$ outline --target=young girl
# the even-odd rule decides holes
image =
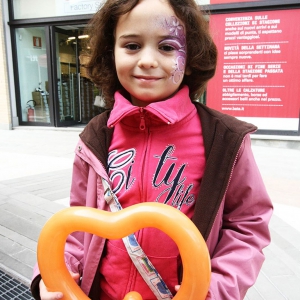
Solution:
[[[91,78],[102,90],[108,107],[113,106],[112,110],[95,117],[81,133],[75,156],[71,194],[71,205],[92,207],[104,210],[111,210],[104,198],[105,188],[102,183],[101,176],[108,182],[123,208],[142,202],[153,201],[173,206],[191,218],[205,239],[211,256],[212,275],[207,299],[242,299],[250,286],[254,284],[264,259],[262,249],[270,243],[268,224],[271,215],[272,207],[251,151],[249,134],[255,131],[256,127],[192,101],[201,96],[209,79],[215,74],[217,51],[208,30],[208,23],[193,0],[107,0],[91,21],[90,45],[92,50],[87,67]],[[131,260],[122,240],[107,240],[90,234],[76,232],[69,237],[66,244],[65,259],[72,276],[78,281],[82,289],[91,299],[112,300],[122,299],[130,291],[137,291],[146,299],[157,299]],[[173,241],[163,233],[153,228],[145,228],[135,234],[137,240],[174,296],[179,288],[182,273],[179,252]],[[36,299],[61,299],[61,292],[48,292],[36,268],[32,285],[32,293]]]

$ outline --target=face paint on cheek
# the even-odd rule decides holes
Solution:
[[[178,47],[176,47],[176,59],[174,59],[174,63],[170,78],[173,82],[174,84],[178,84],[183,78],[185,70],[186,58],[186,38],[184,30],[184,26],[180,24],[179,20],[174,16],[170,17],[172,18],[167,19],[165,24],[166,28],[171,36],[174,36],[174,38]]]
[[[174,84],[178,84],[183,78],[185,69],[185,57],[181,56],[178,56],[174,61],[173,71],[171,73],[170,80],[171,78]]]

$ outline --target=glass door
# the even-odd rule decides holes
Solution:
[[[16,28],[15,33],[16,48],[17,70],[16,82],[17,84],[17,94],[19,101],[18,109],[19,121],[21,125],[30,125],[49,126],[51,122],[49,104],[48,66],[47,60],[46,37],[45,27],[26,27],[24,28]]]
[[[54,31],[55,33],[55,50],[56,72],[54,83],[54,87],[56,85],[56,98],[55,102],[56,112],[56,126],[68,126],[82,123],[85,124],[99,112],[97,108],[93,105],[95,97],[99,93],[92,82],[86,77],[86,72],[80,67],[79,56],[84,51],[85,43],[87,36],[83,34],[84,26],[86,25],[68,25],[64,26],[56,26]]]
[[[57,126],[63,126],[75,124],[81,122],[80,113],[79,82],[78,47],[78,31],[76,27],[74,30],[65,30],[69,26],[55,27],[56,73],[54,83],[54,87],[56,90],[55,104],[56,110],[56,120]]]

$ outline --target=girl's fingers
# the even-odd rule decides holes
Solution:
[[[42,279],[39,284],[40,292],[40,296],[41,300],[52,300],[61,299],[63,296],[64,295],[60,292],[49,292],[46,287]]]
[[[60,299],[63,297],[63,293],[59,292],[49,292],[42,279],[39,284],[40,290],[40,296],[41,300],[53,300]],[[75,281],[77,281],[78,280],[80,276],[79,273],[74,273],[70,271],[70,274]]]
[[[78,280],[80,275],[78,274],[80,273],[74,273],[70,271],[70,274],[74,280]]]

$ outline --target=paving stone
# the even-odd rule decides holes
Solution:
[[[29,205],[36,206],[41,206],[48,201],[42,198],[29,193],[23,192],[25,193],[19,192],[12,195],[11,196],[12,199],[20,200],[19,201]]]
[[[8,198],[9,200],[9,195],[5,195],[0,193],[0,200],[2,203],[7,201]]]
[[[39,194],[39,196],[41,196],[46,199],[50,201],[55,201],[66,198],[70,195],[70,188],[68,187],[69,188],[57,189],[56,190],[49,193]]]
[[[281,226],[283,227],[279,227],[276,229],[276,233],[284,238],[287,242],[286,244],[285,242],[285,246],[291,248],[290,244],[291,245],[299,250],[300,250],[300,232],[295,229],[291,227],[287,230],[286,226]]]
[[[37,243],[37,242],[30,239],[20,234],[5,227],[0,225],[0,231],[2,236],[6,237],[11,240],[15,241],[27,248],[33,251],[36,251]]]
[[[264,300],[266,299],[261,296],[259,292],[256,286],[256,285],[252,287],[248,290],[248,291],[244,299],[247,300]]]
[[[264,251],[266,258],[266,259],[263,265],[263,270],[267,276],[272,277],[293,275],[295,274],[292,269],[288,267],[285,261],[285,259],[283,260],[277,257],[277,253],[272,251],[274,247],[273,246],[275,245],[273,245],[269,247]],[[281,258],[285,258],[285,255],[284,257]]]
[[[52,212],[46,211],[41,208],[37,208],[37,211],[36,212],[41,215],[43,216],[48,220],[53,214]]]
[[[0,194],[3,195],[11,195],[20,191],[17,189],[6,186],[1,188],[0,189]]]
[[[36,183],[32,183],[25,185],[14,187],[19,189],[23,192],[29,192],[33,194],[38,195],[42,194],[48,191],[48,192],[52,192],[61,187],[65,188],[70,187],[71,182],[71,178],[63,178],[59,177],[61,178],[50,178],[47,180],[42,181],[38,180]]]
[[[23,250],[24,248],[24,247],[16,242],[1,235],[0,236],[0,251],[4,253],[8,253],[11,257],[12,256],[17,253]]]
[[[50,212],[50,213],[54,213],[62,209],[62,205],[56,203],[40,197],[27,193],[17,193],[12,195],[12,198],[19,201],[24,203],[24,204],[37,207]]]
[[[12,257],[19,261],[20,261],[33,269],[33,268],[36,263],[37,259],[36,252],[34,251],[28,250],[30,249],[23,248],[22,251],[19,252],[12,255]]]
[[[270,224],[269,224],[272,229],[273,230],[277,230],[277,228],[285,227],[287,231],[289,229],[289,225],[280,218],[278,217],[274,214],[273,214],[270,221]]]
[[[0,225],[9,229],[13,231],[15,231],[24,236],[32,240],[37,241],[39,234],[40,231],[42,226],[37,226],[37,225],[25,220],[24,219],[15,217],[14,215],[9,212],[1,210],[1,207],[0,209],[0,213],[2,216],[0,219]]]
[[[9,200],[9,198],[5,196],[3,196],[2,198],[0,194],[0,205],[2,205],[8,202]]]
[[[23,262],[16,259],[6,254],[7,253],[0,252],[0,264],[2,264],[12,271],[17,273],[24,277],[27,281],[28,285],[30,284],[30,279],[31,281],[33,271],[32,267],[24,264]]]
[[[276,285],[273,280],[269,280],[271,279],[262,271],[261,271],[255,285],[255,289],[262,299],[279,300],[287,299],[283,291],[279,288]],[[254,298],[249,298],[252,300],[257,300]]]
[[[33,267],[36,261],[36,252],[28,249],[16,242],[0,235],[0,252],[2,252],[19,261],[21,261],[27,265]]]
[[[55,202],[49,201],[48,201],[41,207],[44,209],[52,213],[53,214],[63,209],[64,208],[65,208],[64,206]]]
[[[284,297],[283,299],[295,300],[299,300],[300,293],[300,289],[299,278],[295,278],[294,276],[290,275],[291,276],[286,276],[282,277],[272,278],[272,281],[275,287],[281,292]],[[277,299],[275,298],[271,298],[272,295],[268,295],[269,298],[266,299]]]
[[[274,276],[276,276],[278,272],[280,276],[284,274],[288,275],[292,272],[297,279],[298,277],[298,279],[300,283],[300,265],[295,261],[293,257],[286,253],[285,249],[284,249],[278,245],[276,241],[273,241],[267,248],[265,251],[267,258],[265,264],[265,272],[267,272],[271,278],[274,274]],[[276,263],[281,265],[281,267],[276,270],[272,270],[274,269],[267,267],[272,264],[276,264]]]
[[[10,203],[24,209],[25,210],[29,210],[27,211],[33,212],[41,216],[46,218],[44,219],[48,219],[52,214],[51,212],[46,211],[39,207],[37,207],[34,205],[30,205],[26,203],[24,203],[18,200],[14,199],[10,199],[9,202]]]
[[[290,257],[296,261],[298,261],[299,260],[300,252],[298,248],[294,246],[294,244],[290,241],[292,240],[288,240],[283,237],[279,233],[272,230],[272,237],[273,243],[277,245],[280,248],[285,251],[285,254],[292,256]]]
[[[6,203],[0,206],[0,208],[4,211],[5,211],[9,212],[17,217],[18,217],[36,224],[38,224],[42,226],[45,223],[46,219],[42,216],[28,210],[28,208],[20,207],[11,203]]]
[[[25,177],[17,178],[6,180],[2,180],[0,184],[0,188],[2,183],[3,184],[13,187],[21,187],[25,185],[31,184],[35,184],[38,182],[42,182],[46,181],[46,182],[51,178],[61,177],[68,171],[72,170],[69,168],[70,169],[58,170],[54,172],[46,172],[38,174],[33,175],[29,175]]]

